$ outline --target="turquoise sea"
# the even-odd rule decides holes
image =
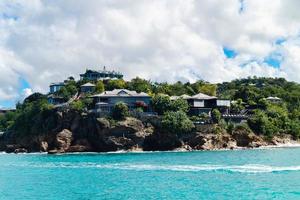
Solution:
[[[63,199],[71,200],[82,199],[178,199],[282,199],[286,200],[293,199],[300,199],[300,148],[277,148],[275,149],[241,150],[229,151],[185,152],[124,153],[82,154],[49,155],[45,154],[0,154],[0,199],[40,199],[58,200]]]

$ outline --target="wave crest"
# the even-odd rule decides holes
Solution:
[[[16,167],[49,168],[90,168],[101,169],[124,170],[149,171],[173,171],[186,172],[209,171],[218,171],[223,172],[221,171],[244,173],[270,173],[275,172],[296,171],[300,171],[300,166],[274,166],[253,164],[241,165],[181,165],[169,165],[147,164],[132,164],[128,163],[106,164],[101,164],[90,162],[80,162],[76,163],[70,162],[56,162],[54,163],[29,163],[7,164],[7,166],[12,167]]]

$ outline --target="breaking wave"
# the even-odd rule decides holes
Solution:
[[[55,163],[31,163],[7,164],[7,166],[12,167],[20,167],[43,168],[83,168],[81,169],[88,168],[101,169],[124,170],[147,171],[168,171],[189,172],[208,171],[223,172],[252,173],[266,173],[281,172],[296,171],[300,171],[300,166],[279,166],[259,165],[255,164],[239,165],[170,165],[148,164],[130,164],[126,163],[110,164],[101,164],[89,162],[70,163],[66,162],[59,162]]]

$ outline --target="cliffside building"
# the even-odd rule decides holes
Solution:
[[[202,93],[199,93],[199,94],[186,98],[190,107],[190,114],[193,115],[198,115],[202,113],[204,113],[211,114],[209,113],[213,110],[211,109],[218,108],[221,112],[222,114],[226,114],[229,112],[230,104],[230,100],[226,100],[218,99],[214,96],[210,96]]]
[[[65,83],[63,82],[57,82],[55,83],[51,83],[49,87],[50,87],[50,94],[54,93],[58,91],[64,86],[65,86]]]
[[[90,93],[95,91],[95,87],[97,87],[93,84],[91,83],[87,83],[80,86],[80,91],[83,93]]]
[[[100,80],[118,79],[122,79],[124,75],[119,72],[113,71],[108,71],[104,66],[103,70],[98,70],[100,71],[87,69],[85,73],[84,74],[80,74],[80,79],[83,80],[95,81]]]
[[[106,91],[100,94],[98,94],[91,97],[94,99],[95,107],[95,111],[98,113],[108,113],[112,112],[113,108],[117,102],[122,102],[128,105],[129,110],[133,110],[138,107],[140,107],[144,109],[144,111],[149,111],[149,107],[151,99],[151,98],[148,94],[144,93],[137,93],[136,91],[132,91],[125,89],[116,89],[112,91]]]

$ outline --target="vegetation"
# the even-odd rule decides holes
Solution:
[[[95,93],[100,93],[106,90],[120,89],[123,88],[140,92],[146,92],[152,96],[152,106],[154,111],[163,116],[163,126],[170,131],[186,132],[191,126],[191,121],[187,118],[188,108],[187,101],[183,99],[171,100],[169,96],[179,96],[185,94],[194,95],[200,92],[210,95],[217,96],[222,99],[229,99],[233,101],[230,112],[238,114],[244,111],[248,111],[251,116],[247,122],[248,125],[254,133],[271,137],[277,134],[291,134],[296,138],[300,138],[300,84],[293,82],[289,82],[282,78],[246,78],[218,84],[213,84],[200,80],[194,83],[183,83],[179,81],[175,83],[171,84],[165,82],[161,83],[154,82],[136,77],[130,81],[119,80],[114,80],[93,82],[96,86]],[[12,129],[25,134],[34,133],[38,133],[40,129],[51,129],[51,116],[53,112],[52,106],[48,104],[46,96],[36,93],[26,99],[22,104],[18,104],[16,112],[8,112],[7,114],[0,116],[0,130],[8,130]],[[86,83],[86,80],[75,82],[73,78],[69,78],[64,86],[55,94],[67,101],[77,93],[80,89],[80,85]],[[92,108],[92,102],[87,96],[77,101],[71,102],[70,108],[81,111]],[[122,119],[128,115],[128,107],[124,104],[120,103],[115,106],[113,114],[114,119]],[[213,109],[211,118],[214,123],[222,123],[220,112]],[[274,96],[281,98],[282,102],[278,103],[271,103],[264,98]],[[207,121],[209,116],[193,116],[191,119],[197,121]],[[227,125],[228,132],[232,132],[236,126],[232,124]],[[49,123],[42,123],[47,119]]]
[[[162,120],[162,128],[168,132],[176,134],[182,134],[190,132],[193,129],[194,125],[190,119],[188,117],[183,111],[179,111],[173,112],[175,111],[171,111],[165,113]]]
[[[79,90],[76,86],[76,82],[71,80],[67,82],[65,86],[60,89],[60,90],[56,92],[56,94],[64,99],[64,101],[67,101],[75,95]]]
[[[96,83],[95,92],[96,93],[101,93],[105,91],[105,87],[103,81],[99,81]]]
[[[121,102],[120,102],[118,103],[114,106],[114,108],[112,114],[113,119],[118,120],[123,120],[127,117],[129,116],[129,111],[128,107],[125,103]]]
[[[211,116],[213,123],[219,123],[221,120],[221,114],[219,110],[217,109],[213,109],[215,110],[212,110]]]
[[[189,107],[187,101],[181,98],[179,98],[175,100],[171,100],[170,97],[164,94],[156,94],[152,99],[152,104],[153,110],[159,114],[160,115],[162,115],[167,112],[174,111],[182,111],[185,113],[187,113],[189,109]]]

